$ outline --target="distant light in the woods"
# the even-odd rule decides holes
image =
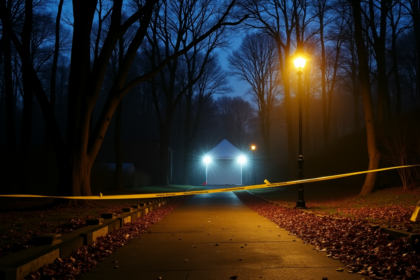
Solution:
[[[239,156],[238,158],[238,162],[241,164],[245,164],[247,162],[247,158],[246,157],[242,155],[243,156]]]
[[[211,163],[212,159],[210,158],[212,157],[206,156],[203,158],[203,162],[206,164],[207,164]]]

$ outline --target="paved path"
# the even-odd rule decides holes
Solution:
[[[161,276],[163,280],[204,280],[235,279],[230,277],[236,275],[238,280],[253,279],[316,279],[320,280],[324,277],[330,279],[363,279],[360,274],[349,274],[341,262],[326,257],[325,253],[316,252],[311,245],[306,245],[299,239],[292,236],[287,232],[250,209],[245,205],[232,193],[219,193],[194,196],[164,219],[150,228],[150,232],[142,235],[120,249],[118,254],[113,254],[100,263],[97,267],[86,274],[82,279],[142,279],[157,279]],[[335,270],[340,267],[344,268],[344,273]],[[119,268],[115,269],[114,261],[118,261]]]

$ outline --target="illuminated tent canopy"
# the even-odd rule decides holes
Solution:
[[[232,144],[228,140],[224,139],[217,145],[206,154],[212,160],[207,165],[207,184],[212,185],[242,185],[242,166],[244,162],[239,162],[238,159],[244,159],[243,153]]]

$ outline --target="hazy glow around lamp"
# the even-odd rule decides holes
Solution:
[[[255,184],[255,161],[254,154],[256,149],[256,145],[251,145],[252,155],[252,183]]]
[[[306,59],[302,57],[298,57],[293,61],[294,63],[295,69],[299,72],[300,72],[304,69],[306,61]]]

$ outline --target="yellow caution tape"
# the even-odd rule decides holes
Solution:
[[[419,204],[420,206],[420,202],[418,203],[417,204],[413,213],[410,219],[411,221],[416,222],[418,214],[420,209]]]
[[[302,183],[306,183],[329,180],[334,179],[368,173],[390,170],[395,169],[413,167],[420,166],[420,165],[409,165],[393,167],[364,171],[348,173],[337,175],[327,176],[308,179],[290,181],[286,182],[275,183],[271,183],[265,179],[265,184],[244,186],[238,187],[216,189],[197,191],[177,192],[161,193],[143,194],[121,195],[115,195],[103,196],[102,193],[98,196],[53,196],[31,195],[0,195],[0,197],[42,198],[72,199],[89,200],[104,200],[127,199],[157,198],[178,196],[189,195],[204,194],[226,192],[245,190],[259,189],[264,188],[284,186],[294,185]]]

